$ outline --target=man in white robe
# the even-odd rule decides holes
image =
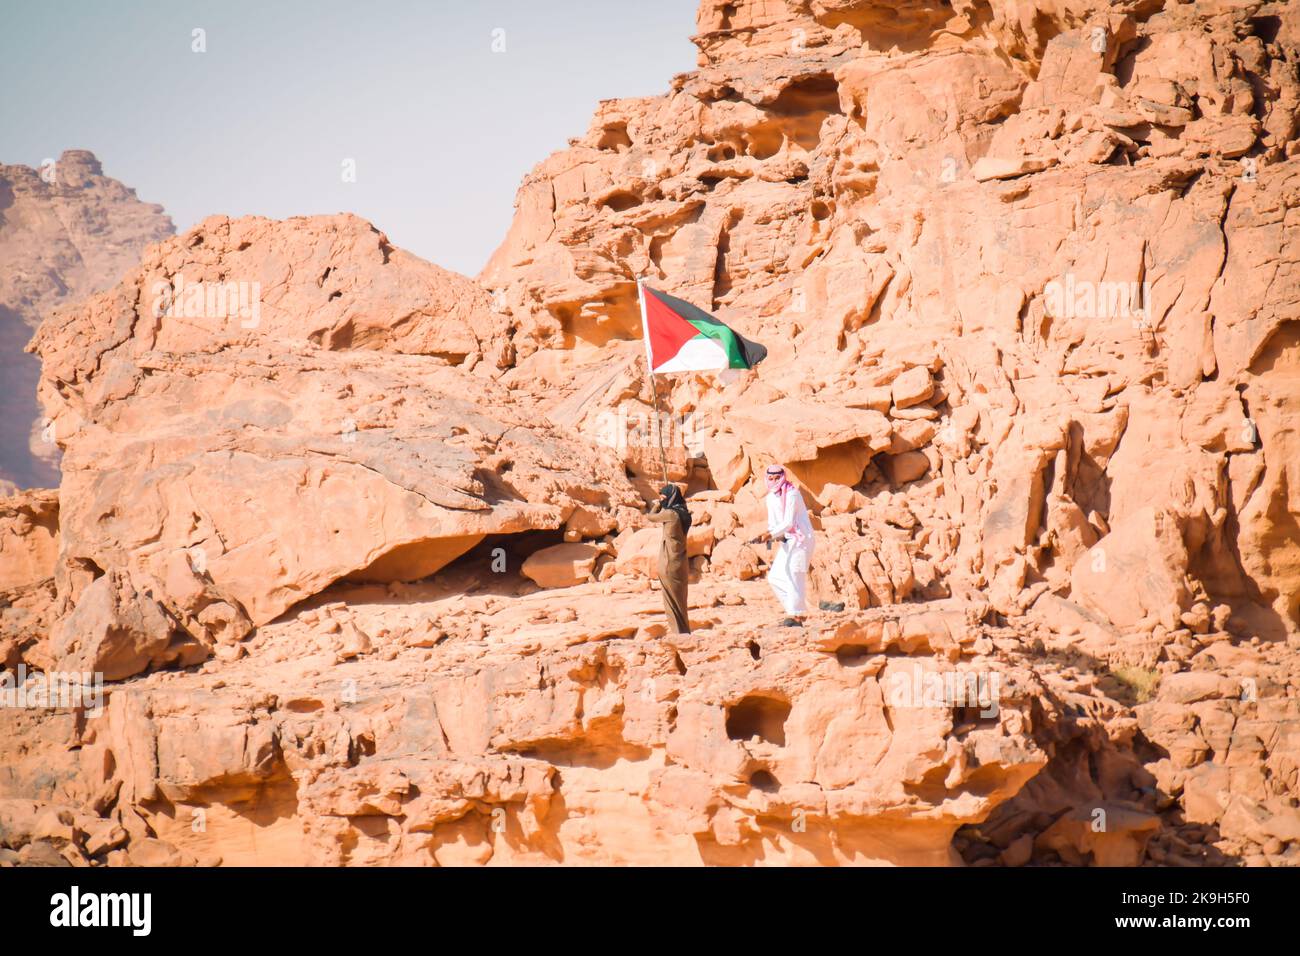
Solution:
[[[806,600],[807,573],[814,546],[813,528],[801,493],[788,479],[782,466],[774,465],[766,470],[768,531],[759,537],[759,541],[776,541],[780,545],[768,571],[767,579],[788,616],[781,623],[786,626],[800,626],[807,613]]]

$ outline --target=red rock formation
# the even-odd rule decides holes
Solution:
[[[173,227],[161,206],[140,202],[132,190],[103,174],[99,160],[86,150],[67,150],[58,160],[36,169],[19,165],[0,165],[0,337],[0,379],[5,383],[0,398],[0,489],[58,484],[57,447],[35,401],[39,362],[24,354],[24,347],[39,324],[57,305],[76,301],[117,281],[139,258],[144,246],[172,235]]]
[[[1298,307],[1288,211],[1296,190],[1296,11],[1283,5],[1060,4],[1025,21],[1016,6],[978,3],[893,5],[859,1],[833,4],[702,3],[700,73],[677,78],[669,96],[603,103],[587,136],[544,162],[523,183],[513,229],[482,275],[511,305],[518,362],[506,380],[571,377],[552,350],[587,343],[613,346],[636,335],[635,278],[649,276],[775,348],[757,380],[718,389],[703,380],[676,380],[672,407],[693,412],[702,443],[755,470],[763,459],[785,460],[830,514],[838,501],[876,528],[889,522],[880,506],[904,489],[908,509],[907,560],[948,593],[989,589],[1000,612],[1026,611],[1044,591],[1075,597],[1122,632],[1230,608],[1238,635],[1295,636],[1300,623],[1286,477],[1292,437],[1276,411],[1300,400],[1287,365]],[[1120,600],[1113,582],[1151,564],[1170,569],[1164,580]],[[847,570],[824,577],[825,589],[876,601],[871,580]],[[859,487],[867,501],[845,498],[839,487]]]
[[[33,646],[45,636],[54,622],[51,612],[54,596],[54,573],[58,548],[58,495],[52,490],[37,490],[0,499],[0,667],[12,668],[25,658]]]
[[[30,710],[1,714],[3,854],[19,862],[634,863],[1295,864],[1300,857],[1300,597],[1296,498],[1298,138],[1300,12],[1284,3],[1053,2],[704,1],[699,16],[700,67],[661,97],[603,102],[588,133],[525,177],[512,229],[476,284],[400,253],[359,219],[213,220],[151,251],[118,287],[48,319],[34,345],[45,363],[40,394],[66,448],[57,559],[21,519],[7,532],[28,560],[18,585],[56,589],[53,632],[9,644],[24,663],[122,676],[101,716]],[[711,311],[771,351],[757,371],[659,382],[674,419],[655,423],[634,295],[641,276]],[[761,574],[771,555],[747,544],[764,520],[760,471],[780,459],[801,483],[817,524],[814,595],[847,603],[798,632],[781,628]],[[632,506],[654,496],[660,428],[691,503],[692,635],[667,636],[650,586],[656,538]]]
[[[131,653],[128,675],[163,661],[200,659],[220,647],[231,653],[253,625],[263,624],[338,580],[413,580],[428,576],[490,535],[560,527],[581,505],[609,509],[637,501],[613,456],[596,456],[541,420],[487,374],[507,359],[503,318],[492,314],[487,294],[467,280],[392,248],[376,229],[352,216],[285,221],[214,219],[152,250],[120,286],[49,319],[32,345],[44,359],[41,394],[64,447],[60,559],[56,574],[61,612],[72,612],[53,635],[52,661],[82,670],[85,594],[95,588],[95,631],[126,635],[116,611],[138,621],[164,612],[196,648],[178,651],[163,632],[145,641],[163,657]],[[121,572],[114,584],[99,575]]]

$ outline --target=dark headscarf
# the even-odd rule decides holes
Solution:
[[[689,510],[678,486],[671,484],[667,484],[660,489],[661,498],[660,503],[662,508],[675,510],[680,518],[684,535],[688,532],[692,521]]]

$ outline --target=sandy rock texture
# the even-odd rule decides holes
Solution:
[[[584,864],[1293,865],[1300,861],[1300,455],[1300,157],[1300,8],[1285,3],[1062,0],[1056,3],[702,0],[697,27],[700,66],[657,97],[602,102],[588,131],[524,178],[511,231],[477,279],[454,275],[393,248],[375,226],[348,215],[279,221],[216,218],[150,249],[116,287],[53,313],[36,336],[42,402],[64,452],[61,488],[0,503],[0,553],[19,556],[3,577],[6,666],[105,674],[104,710],[0,709],[0,863]],[[691,301],[770,349],[757,370],[647,379],[635,290],[638,277]],[[772,552],[747,543],[765,523],[761,472],[782,461],[805,495],[818,536],[811,598],[845,604],[787,629],[762,578]],[[661,480],[657,435],[691,506],[692,635],[667,635],[652,579],[659,537],[641,514]]]
[[[0,665],[11,668],[27,657],[33,646],[42,640],[53,624],[54,570],[58,553],[58,496],[55,490],[34,490],[0,499]]]
[[[67,714],[39,723],[50,751],[76,746],[51,767],[31,755],[7,754],[8,783],[55,807],[113,804],[111,819],[133,838],[124,850],[91,851],[75,833],[57,849],[98,862],[135,862],[136,837],[162,840],[196,862],[357,864],[668,863],[905,863],[947,865],[957,861],[952,834],[1010,797],[1047,764],[1052,741],[1100,739],[1098,717],[1073,719],[1011,643],[1006,654],[984,636],[980,608],[953,601],[878,609],[818,623],[806,633],[748,624],[766,595],[763,584],[702,588],[691,611],[696,634],[666,638],[658,600],[641,586],[586,584],[566,591],[566,615],[543,593],[507,598],[441,583],[404,587],[399,608],[389,587],[344,588],[259,631],[243,661],[212,661],[189,674],[163,671],[115,688],[103,715],[81,727]],[[908,697],[927,675],[947,671],[1006,680],[994,707],[932,708]],[[74,827],[87,835],[95,824],[83,809]],[[1115,836],[1137,854],[1147,837]],[[744,601],[721,605],[722,590]]]
[[[104,174],[99,160],[87,150],[69,150],[36,169],[20,165],[0,165],[0,380],[5,384],[0,393],[0,492],[58,484],[58,447],[35,398],[40,362],[23,351],[41,321],[59,304],[75,302],[118,281],[138,260],[145,246],[171,236],[175,230],[161,206],[140,201],[133,190]]]
[[[1296,117],[1296,10],[1285,4],[1062,3],[1030,15],[1012,4],[747,3],[702,3],[699,16],[700,72],[676,78],[668,96],[603,103],[587,136],[542,163],[524,182],[512,231],[480,277],[511,303],[517,361],[506,380],[545,377],[564,390],[590,349],[637,335],[635,278],[647,275],[773,349],[761,373],[719,388],[713,378],[673,380],[671,407],[692,416],[682,455],[693,442],[731,491],[770,457],[787,462],[825,511],[864,514],[864,503],[835,497],[838,486],[858,489],[868,511],[901,490],[913,516],[901,540],[917,581],[952,594],[988,588],[999,612],[1023,612],[1045,591],[1073,599],[1117,632],[1180,624],[1181,614],[1226,606],[1238,632],[1280,638],[1298,634],[1291,431],[1286,414],[1296,403]],[[872,576],[847,567],[823,570],[829,589],[877,601]],[[584,394],[560,406],[570,419],[581,396],[594,415],[619,399],[617,380],[604,396]],[[1136,565],[1165,569],[1154,581],[1132,581]],[[908,590],[905,570],[885,590]],[[1121,578],[1133,592],[1110,600]]]
[[[490,536],[545,529],[558,532],[579,507],[607,510],[639,502],[613,454],[600,455],[533,414],[527,401],[494,383],[485,351],[501,359],[503,319],[490,313],[488,295],[472,282],[390,247],[382,233],[353,216],[287,221],[211,219],[185,235],[153,247],[121,285],[51,318],[32,344],[43,360],[42,398],[64,444],[57,611],[70,614],[51,636],[50,658],[68,663],[96,653],[82,646],[87,628],[124,637],[132,628],[104,623],[118,612],[171,618],[183,647],[152,639],[167,657],[191,662],[219,649],[232,654],[248,632],[341,578],[380,581],[422,579]],[[261,311],[213,308],[207,291],[242,285]],[[132,674],[163,661],[133,654]],[[97,596],[87,621],[80,618],[88,593]]]

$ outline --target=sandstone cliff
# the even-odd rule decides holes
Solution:
[[[602,103],[588,133],[525,177],[512,230],[476,282],[415,260],[357,218],[212,220],[150,250],[118,286],[48,318],[33,345],[43,361],[40,396],[66,454],[59,496],[10,499],[0,542],[16,555],[5,661],[52,671],[101,671],[112,683],[104,712],[8,711],[0,840],[18,862],[633,863],[1295,864],[1300,857],[1300,542],[1295,411],[1300,404],[1299,11],[1283,3],[928,2],[703,0],[699,15],[700,67],[660,97]],[[649,581],[658,541],[639,515],[659,469],[634,289],[640,276],[709,310],[771,351],[755,372],[660,379],[671,472],[690,492],[693,635],[667,636]],[[784,461],[802,485],[819,533],[813,596],[846,602],[798,631],[782,628],[760,575],[770,555],[746,544],[764,520],[759,474],[768,460]]]

